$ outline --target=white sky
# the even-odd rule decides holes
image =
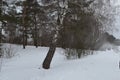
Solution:
[[[116,5],[120,5],[120,0],[111,0],[111,4],[112,2],[116,7]]]

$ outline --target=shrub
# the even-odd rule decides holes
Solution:
[[[3,56],[6,58],[12,58],[16,53],[16,49],[15,51],[14,46],[13,48],[11,44],[10,43],[7,47],[3,47],[2,50]]]
[[[65,55],[67,59],[75,59],[84,57],[88,55],[92,55],[94,52],[92,50],[88,50],[76,49],[72,49],[68,48],[66,49],[65,50]]]

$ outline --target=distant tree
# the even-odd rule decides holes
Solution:
[[[5,28],[6,33],[7,31],[8,36],[7,36],[9,44],[10,43],[16,43],[16,41],[14,40],[17,35],[18,23],[17,14],[16,7],[13,3],[13,5],[11,8],[10,5],[7,12],[6,10],[7,14],[6,17],[7,15],[6,20],[7,22]]]
[[[72,54],[78,55],[79,58],[81,54],[86,54],[86,51],[91,50],[97,50],[103,45],[106,38],[102,36],[106,35],[104,34],[105,30],[112,27],[111,25],[112,25],[114,19],[114,15],[112,10],[114,9],[110,6],[109,0],[106,0],[105,3],[102,1],[97,0],[99,2],[97,3],[96,4],[96,0],[92,0],[88,1],[82,0],[76,0],[74,1],[70,0],[68,3],[68,12],[67,12],[63,22],[64,22],[63,25],[64,26],[61,32],[61,39],[63,42],[63,44],[62,44],[64,48],[70,48],[66,50],[70,50],[68,54]],[[78,54],[75,53],[77,52]],[[71,50],[71,53],[70,52]]]
[[[32,31],[32,35],[34,42],[34,44],[36,47],[37,48],[39,44],[39,40],[38,42],[39,38],[39,35],[41,35],[39,32],[40,29],[43,29],[41,27],[43,23],[44,22],[45,22],[47,18],[46,17],[45,11],[44,11],[43,7],[38,4],[37,0],[33,0],[33,2],[30,2],[29,5],[30,8],[28,9],[29,11],[28,10],[28,15],[32,16],[30,18],[31,20],[29,21],[33,24],[31,24],[31,28],[33,29]],[[32,28],[32,27],[33,27],[34,28]]]
[[[32,35],[33,41],[35,46],[38,47],[39,43],[38,44],[39,40],[39,36],[40,34],[39,33],[41,32],[39,32],[42,25],[45,21],[46,19],[46,17],[43,7],[38,4],[37,0],[30,0],[32,1],[27,0],[25,1],[24,2],[23,14],[25,14],[23,21],[26,25],[26,28],[24,33],[26,33],[26,35]]]
[[[8,5],[6,1],[0,0],[0,44],[4,38],[4,35],[2,35],[2,30],[3,30],[7,20],[6,16],[8,15],[5,13],[5,8],[8,8]]]
[[[97,42],[96,42],[99,38],[101,34],[101,31],[100,31],[102,27],[102,24],[98,21],[98,17],[94,15],[94,9],[93,11],[90,7],[90,5],[95,1],[91,0],[87,2],[83,0],[78,0],[72,1],[72,0],[68,2],[68,9],[65,16],[63,20],[63,27],[60,32],[61,37],[60,40],[61,41],[63,42],[61,43],[63,48],[70,48],[68,49],[73,52],[74,51],[70,50],[71,49],[75,50],[76,48],[77,53],[80,53],[78,54],[77,54],[74,52],[78,57],[82,56],[80,54],[83,52],[87,52],[84,50],[88,50],[92,49],[93,50]]]
[[[4,7],[8,5],[7,4],[5,1],[1,0],[0,1],[0,59],[3,55],[2,50],[2,44],[1,43],[3,42],[4,36],[2,33],[3,28],[5,23],[5,18],[4,20],[5,15],[4,11]]]
[[[0,2],[0,42],[1,44],[2,36],[2,29],[1,31],[2,23],[2,18],[1,20],[2,16],[2,0]]]
[[[98,19],[100,23],[101,22],[103,26],[103,30],[106,31],[113,30],[114,26],[115,16],[117,12],[117,6],[113,6],[113,3],[112,5],[111,0],[95,0],[94,2],[90,7],[94,10],[95,16],[96,16],[100,19]]]

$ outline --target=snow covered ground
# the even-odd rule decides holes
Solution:
[[[47,53],[48,49],[49,48],[44,47],[34,48],[36,47],[28,46],[25,50],[21,48],[23,47],[21,46],[14,46],[14,50],[17,50],[16,54],[13,58],[9,59],[3,59],[2,68],[2,69],[0,73],[0,80],[120,80],[120,71],[119,67],[120,51],[118,53],[118,51],[116,52],[112,50],[106,51],[99,51],[94,55],[90,55],[81,59],[73,60],[67,60],[63,54],[63,50],[61,49],[57,49],[57,50],[54,57],[52,62],[51,67],[49,70],[46,70],[42,69],[41,65]]]

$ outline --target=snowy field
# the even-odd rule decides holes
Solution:
[[[52,62],[51,67],[49,70],[46,70],[42,69],[41,65],[47,53],[48,49],[49,48],[43,47],[36,48],[31,46],[30,46],[25,49],[26,50],[22,49],[22,46],[15,46],[15,44],[13,50],[15,50],[16,54],[13,58],[9,59],[3,59],[2,64],[2,68],[0,74],[0,80],[120,80],[120,72],[119,65],[120,55],[120,51],[118,52],[117,50],[116,52],[112,50],[104,51],[100,51],[93,55],[90,55],[81,59],[73,60],[67,60],[63,54],[63,50],[61,49],[57,49],[57,50],[54,57]]]

